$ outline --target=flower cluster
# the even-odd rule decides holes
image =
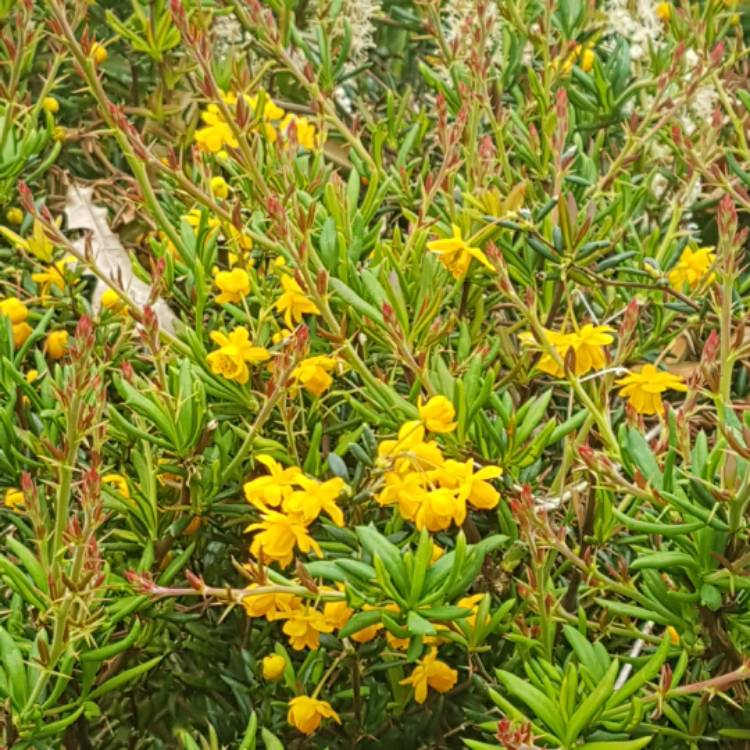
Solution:
[[[490,510],[498,504],[500,494],[489,482],[503,475],[499,466],[485,466],[476,470],[473,459],[462,461],[446,458],[437,442],[425,439],[426,430],[447,434],[456,428],[454,407],[445,397],[436,396],[420,407],[420,420],[408,421],[401,426],[396,439],[381,441],[378,450],[379,461],[384,470],[382,481],[384,486],[376,496],[377,503],[384,506],[396,505],[401,515],[421,530],[425,528],[433,532],[447,529],[453,524],[460,526],[466,517],[467,503],[477,509]]]
[[[261,90],[255,95],[241,94],[243,105],[250,111],[254,130],[263,134],[269,142],[274,143],[281,137],[285,145],[294,142],[310,151],[320,146],[321,138],[313,124],[305,117],[286,112],[274,102],[265,91]],[[236,123],[232,126],[225,116],[225,110],[236,117],[238,97],[233,91],[222,95],[223,108],[215,103],[209,103],[201,115],[204,126],[195,131],[195,140],[201,150],[220,155],[227,148],[236,149],[240,145],[236,137],[240,127]]]

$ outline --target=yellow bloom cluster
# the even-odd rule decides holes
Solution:
[[[308,477],[297,467],[284,468],[269,456],[258,456],[257,460],[268,469],[269,474],[249,481],[244,486],[245,498],[262,512],[261,521],[250,525],[247,530],[257,532],[251,544],[251,553],[257,558],[262,555],[264,559],[279,562],[284,568],[292,562],[295,547],[306,553],[313,550],[321,557],[320,547],[308,532],[308,528],[322,513],[326,513],[337,526],[342,527],[344,523],[343,513],[335,502],[347,488],[342,479],[336,478],[322,482]]]
[[[401,515],[421,529],[425,528],[433,532],[447,529],[454,523],[460,526],[466,517],[468,503],[475,508],[485,510],[494,508],[499,500],[499,492],[487,481],[500,477],[503,471],[497,466],[487,466],[475,471],[473,459],[462,462],[445,458],[436,441],[425,440],[426,428],[438,432],[449,432],[456,428],[454,407],[443,396],[431,398],[420,410],[422,420],[409,421],[402,425],[396,439],[382,441],[378,448],[379,463],[386,469],[383,476],[384,486],[375,499],[382,506],[397,505]]]
[[[286,147],[291,141],[292,130],[296,141],[301,146],[309,150],[320,147],[321,139],[314,126],[305,117],[287,113],[280,107],[276,105],[265,91],[261,90],[256,96],[242,95],[243,100],[255,120],[255,131],[263,133],[270,142],[276,142],[281,134]],[[239,144],[232,128],[225,118],[221,108],[216,103],[210,103],[201,115],[204,126],[196,131],[195,140],[201,150],[211,153],[218,153],[227,147],[236,149]],[[236,109],[238,98],[235,93],[231,92],[222,95],[222,100],[232,112]]]
[[[579,376],[585,374],[591,370],[599,370],[604,368],[606,364],[606,358],[604,347],[614,342],[612,327],[604,325],[594,326],[590,324],[586,324],[579,329],[566,333],[559,331],[544,329],[545,336],[563,362],[571,348],[575,356],[574,373]],[[538,369],[555,377],[562,377],[564,373],[562,368],[550,354],[545,351],[537,364]],[[538,345],[532,333],[526,332],[519,335],[522,343],[530,348],[539,349]]]

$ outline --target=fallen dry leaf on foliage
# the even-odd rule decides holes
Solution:
[[[71,182],[66,197],[65,212],[68,230],[86,230],[90,232],[91,261],[104,276],[122,288],[140,308],[148,303],[151,295],[150,287],[134,275],[130,258],[119,238],[111,229],[107,221],[107,212],[105,208],[95,205],[93,201],[93,188]],[[175,315],[163,299],[157,299],[151,306],[155,313],[162,329],[170,332],[174,330]],[[102,295],[109,286],[99,278],[92,296],[92,303],[96,310],[100,308]],[[82,255],[86,252],[87,238],[82,237],[72,243]]]

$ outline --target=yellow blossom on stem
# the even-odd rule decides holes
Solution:
[[[432,532],[448,529],[453,521],[458,527],[462,524],[466,516],[466,500],[450,489],[441,487],[425,493],[420,504],[414,519],[415,524],[418,530],[425,528]]]
[[[289,706],[287,718],[288,723],[306,735],[311,735],[318,729],[323,718],[330,718],[340,724],[340,718],[328,702],[305,696],[298,696],[289,701]]]
[[[106,61],[108,57],[108,53],[106,49],[102,44],[98,42],[94,42],[91,46],[89,54],[94,63],[98,65]]]
[[[585,72],[589,72],[593,69],[594,63],[596,59],[596,55],[594,51],[590,48],[586,47],[581,54],[580,59],[580,65],[581,69]]]
[[[4,506],[10,509],[14,509],[25,504],[24,493],[20,490],[15,488],[8,488],[5,493],[4,498]]]
[[[59,103],[56,98],[51,96],[43,97],[42,104],[42,108],[51,114],[56,114],[59,110]]]
[[[248,272],[241,268],[234,268],[230,271],[219,271],[215,273],[214,281],[221,293],[216,296],[216,301],[221,304],[230,303],[238,303],[250,293],[250,280]]]
[[[75,262],[74,256],[67,256],[60,260],[50,265],[45,271],[32,274],[32,280],[41,286],[41,295],[46,295],[52,286],[57,287],[60,292],[64,291],[65,285],[65,279],[64,275],[66,266]]]
[[[299,651],[307,648],[313,650],[318,648],[320,633],[329,633],[333,631],[334,627],[326,618],[323,613],[309,606],[291,612],[286,616],[283,631],[288,637],[292,648]]]
[[[287,567],[293,560],[295,548],[299,548],[303,553],[313,551],[322,558],[322,552],[317,542],[309,533],[306,527],[299,519],[280,512],[270,510],[262,515],[261,521],[248,526],[246,531],[259,531],[253,538],[250,549],[252,555],[257,558],[262,554],[265,559],[278,562],[282,567]]]
[[[283,675],[286,665],[284,657],[279,654],[272,654],[265,657],[262,661],[262,670],[263,678],[267,681],[278,681]]]
[[[274,304],[275,309],[284,316],[285,325],[290,329],[303,320],[303,314],[321,315],[317,306],[305,296],[301,288],[293,277],[286,275],[282,275],[281,281],[284,291]]]
[[[502,476],[502,468],[495,466],[485,466],[474,472],[474,462],[471,458],[462,463],[449,458],[438,471],[440,482],[443,486],[453,489],[476,508],[486,510],[496,507],[499,500],[500,494],[488,481]]]
[[[249,595],[243,598],[242,603],[248,617],[264,617],[269,621],[285,618],[290,612],[303,606],[303,602],[301,598],[292,593],[275,591],[266,593]],[[256,582],[247,587],[247,591],[251,591],[259,586]]]
[[[109,473],[101,477],[101,482],[105,484],[112,485],[117,492],[125,498],[129,498],[130,494],[127,479],[122,475],[114,473]]]
[[[667,2],[659,2],[656,6],[655,11],[657,16],[663,23],[667,23],[670,19],[672,14],[672,7],[671,3]]]
[[[397,472],[402,473],[411,469],[431,470],[443,465],[444,459],[439,447],[434,441],[424,441],[425,427],[419,420],[412,420],[403,424],[399,430],[398,438],[394,440],[383,440],[378,447],[378,455],[380,459],[392,461]]]
[[[283,508],[285,512],[300,519],[307,525],[316,520],[321,512],[325,512],[337,526],[344,527],[344,518],[341,509],[336,505],[335,501],[347,487],[344,481],[338,477],[322,482],[308,478],[300,473],[295,480],[301,489],[290,493],[283,501]]]
[[[125,303],[118,292],[111,288],[104,290],[100,299],[101,307],[107,310],[116,311],[122,309]]]
[[[243,487],[247,501],[256,505],[278,507],[289,496],[302,473],[298,467],[283,467],[270,456],[258,455],[254,458],[269,470],[269,475],[258,477],[245,483]]]
[[[297,143],[308,150],[312,150],[319,146],[319,138],[316,132],[315,126],[310,123],[305,117],[291,114],[287,114],[279,125],[280,132],[288,139],[290,135],[290,130],[294,130]]]
[[[248,330],[243,327],[237,327],[227,335],[214,331],[209,334],[213,342],[220,348],[208,354],[207,362],[212,372],[227,379],[235,381],[241,385],[247,383],[249,376],[248,363],[257,363],[267,361],[271,355],[266,349],[251,344]]]
[[[220,176],[216,176],[210,179],[210,189],[212,194],[219,199],[225,199],[229,196],[230,188],[227,182]]]
[[[436,254],[440,262],[447,268],[454,278],[459,279],[468,271],[472,257],[490,270],[495,270],[481,249],[471,246],[463,238],[460,228],[452,223],[452,237],[435,240],[427,243],[428,250]]]
[[[7,208],[6,215],[6,219],[10,224],[19,225],[23,222],[24,214],[23,210],[19,208],[15,207]]]
[[[645,415],[660,413],[663,407],[661,395],[665,390],[687,391],[687,387],[681,377],[668,372],[659,370],[652,364],[646,364],[639,371],[630,373],[614,382],[621,387],[619,392],[622,397],[627,398],[632,407],[639,413]]]
[[[573,350],[575,357],[574,373],[578,376],[583,375],[592,370],[599,370],[604,368],[606,364],[606,356],[603,347],[613,343],[612,328],[605,325],[584,324],[580,329],[566,333],[545,329],[547,339],[560,358],[564,362],[569,350]],[[538,361],[537,365],[538,369],[555,377],[563,377],[564,371],[549,353],[545,352]],[[524,345],[534,348],[539,348],[531,332],[522,333],[519,337]]]
[[[292,372],[291,376],[297,383],[314,396],[318,397],[329,388],[333,381],[330,372],[336,367],[336,359],[326,356],[315,356],[304,359]]]
[[[52,359],[56,360],[62,358],[67,350],[69,335],[66,330],[57,330],[49,333],[46,338],[44,348],[47,355]]]
[[[433,649],[418,662],[410,677],[401,680],[400,684],[412,685],[414,689],[415,701],[420,704],[425,702],[429,687],[441,693],[447,692],[454,687],[458,679],[458,673],[443,662],[437,659],[437,649]]]
[[[434,396],[425,404],[419,403],[419,413],[420,419],[428,430],[437,433],[450,433],[456,429],[457,423],[454,421],[456,412],[452,403],[444,396]]]
[[[205,127],[198,129],[195,133],[195,140],[201,150],[212,153],[216,153],[228,146],[232,148],[238,148],[238,142],[230,126],[224,119],[219,107],[213,103],[208,105],[206,109],[201,115],[201,119],[205,123]]]
[[[697,287],[705,278],[711,266],[715,263],[716,259],[713,247],[703,247],[696,250],[686,247],[683,251],[677,263],[670,272],[668,276],[670,285],[676,289],[681,290],[686,286],[691,289]],[[709,284],[713,278],[713,274],[708,279]]]

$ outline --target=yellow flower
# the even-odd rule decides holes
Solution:
[[[255,505],[277,507],[289,496],[302,473],[298,467],[283,467],[270,456],[258,455],[254,458],[269,470],[269,475],[258,477],[244,484],[243,489],[247,501]]]
[[[432,241],[427,243],[428,250],[438,255],[438,259],[456,279],[460,278],[468,271],[472,257],[490,270],[495,270],[481,249],[469,245],[463,238],[460,228],[452,223],[452,237]]]
[[[412,420],[403,424],[399,430],[397,440],[383,440],[378,447],[378,455],[381,460],[393,461],[396,472],[403,473],[410,469],[431,470],[439,467],[445,462],[439,447],[434,441],[424,442],[425,427],[420,421]]]
[[[274,304],[275,309],[279,312],[283,314],[286,327],[291,329],[296,324],[301,322],[304,314],[320,315],[320,311],[316,305],[304,295],[302,290],[298,283],[291,276],[285,275],[281,278],[282,287],[284,288],[284,292]]]
[[[668,2],[659,2],[656,6],[655,12],[657,16],[663,23],[667,23],[670,19],[672,14],[672,5]]]
[[[421,420],[425,425],[428,430],[437,433],[449,433],[456,429],[457,423],[453,421],[455,418],[455,409],[452,403],[443,395],[433,397],[425,404],[419,404],[419,415]]]
[[[200,116],[206,126],[195,132],[195,140],[201,150],[216,153],[228,146],[232,148],[237,148],[239,144],[231,128],[225,120],[218,106],[212,103],[208,105],[205,111]]]
[[[320,396],[323,392],[329,388],[333,381],[330,372],[336,367],[336,359],[325,356],[315,356],[304,359],[292,372],[291,375],[297,383],[314,396]]]
[[[100,301],[101,305],[104,309],[116,311],[124,307],[124,303],[118,292],[111,288],[107,288],[102,294]]]
[[[181,219],[193,227],[196,228],[200,226],[203,213],[200,208],[192,208],[188,213],[181,216]],[[221,225],[220,220],[212,216],[209,216],[205,223],[209,230],[218,229]]]
[[[248,617],[265,617],[268,621],[272,621],[284,618],[292,611],[302,606],[302,600],[293,593],[279,592],[271,592],[267,593],[250,595],[243,598],[242,603]],[[247,590],[251,591],[259,585],[255,583],[249,586]]]
[[[262,87],[255,96],[243,95],[245,101],[252,111],[255,118],[267,121],[278,121],[285,117],[285,111],[273,102],[270,96]]]
[[[419,531],[424,528],[432,532],[444,530],[450,527],[452,521],[459,527],[466,518],[466,500],[450,489],[441,487],[425,493],[420,504],[414,520],[416,526]]]
[[[279,654],[273,654],[265,657],[262,661],[262,670],[263,678],[267,681],[277,681],[282,677],[286,666],[286,662],[283,656]]]
[[[224,378],[235,381],[240,384],[246,384],[249,378],[249,370],[246,363],[258,363],[268,360],[271,355],[267,350],[261,347],[253,346],[250,342],[248,329],[242,327],[237,327],[228,335],[215,331],[210,334],[211,338],[220,348],[208,354],[207,361],[211,371],[215,374],[221,374]]]
[[[587,47],[583,51],[580,58],[580,65],[581,69],[585,72],[590,72],[593,68],[596,57],[595,53],[592,49]]]
[[[210,190],[213,195],[220,199],[225,199],[229,196],[230,190],[229,186],[222,176],[215,176],[210,181]]]
[[[42,108],[51,114],[56,114],[59,110],[59,103],[56,98],[51,96],[43,97],[42,104]]]
[[[432,544],[432,549],[431,564],[433,564],[441,558],[445,552],[445,550],[433,541]]]
[[[11,509],[14,509],[19,506],[23,506],[25,503],[24,493],[20,490],[15,488],[8,488],[5,493],[4,498],[4,506]]]
[[[640,414],[655,414],[662,411],[663,406],[660,394],[667,390],[687,391],[687,387],[680,376],[659,370],[652,364],[646,364],[637,372],[632,372],[614,382],[621,387],[619,391],[621,396],[627,398],[632,407]]]
[[[15,207],[7,208],[6,215],[6,219],[10,224],[19,225],[23,222],[24,212],[19,208]]]
[[[106,61],[108,57],[108,53],[106,49],[103,45],[98,42],[94,42],[90,49],[90,56],[94,63],[98,65]]]
[[[685,285],[692,289],[696,287],[702,282],[711,266],[715,263],[716,259],[713,247],[702,247],[695,251],[686,246],[677,263],[670,272],[668,276],[670,285],[676,289],[682,290]],[[712,273],[707,282],[713,281]]]
[[[113,473],[102,476],[101,481],[105,484],[112,485],[117,493],[126,498],[130,498],[130,494],[127,479],[122,475]]]
[[[250,277],[245,269],[235,268],[230,271],[220,271],[215,274],[214,280],[221,293],[216,297],[216,301],[221,304],[228,303],[237,303],[250,293]]]
[[[53,251],[55,246],[47,237],[43,226],[39,220],[35,219],[32,229],[31,236],[25,239],[14,232],[5,227],[0,226],[0,233],[15,245],[14,246],[32,254],[39,259],[47,263],[51,262]]]
[[[496,507],[500,497],[499,493],[487,480],[499,478],[502,474],[502,468],[495,466],[484,466],[474,473],[474,463],[472,459],[467,459],[464,463],[449,459],[437,472],[442,486],[457,490],[458,494],[478,509],[487,510]]]
[[[345,626],[354,613],[354,612],[347,604],[344,599],[339,601],[332,601],[324,603],[324,609],[323,613],[326,620],[335,630],[339,630]]]
[[[67,133],[66,129],[62,126],[54,126],[52,133],[52,137],[55,142],[61,142],[65,140]]]
[[[51,331],[47,336],[44,347],[45,351],[50,358],[56,360],[62,358],[67,350],[69,334],[64,330],[58,330],[56,331]]]
[[[46,271],[32,274],[32,280],[41,286],[41,294],[46,296],[51,286],[57,287],[60,292],[64,291],[65,285],[65,280],[64,275],[66,266],[76,261],[73,256],[66,256],[61,260],[49,265]]]
[[[31,383],[39,377],[39,373],[36,369],[32,369],[27,372],[26,377],[26,382]]]
[[[0,316],[9,318],[12,324],[16,324],[25,321],[28,317],[28,309],[25,304],[20,301],[17,297],[10,297],[0,301]]]
[[[316,540],[309,534],[305,525],[298,519],[276,511],[268,511],[262,515],[261,521],[247,527],[247,531],[259,530],[252,540],[250,550],[252,555],[257,558],[262,554],[265,559],[278,562],[283,567],[287,567],[293,560],[295,547],[298,547],[302,552],[306,553],[312,550],[321,558],[322,552]]]
[[[303,489],[290,493],[283,501],[283,510],[289,515],[300,519],[305,525],[309,525],[317,519],[321,512],[325,512],[339,528],[344,526],[344,518],[341,509],[336,505],[335,501],[346,488],[344,481],[337,477],[324,482],[309,479],[300,472],[294,481]]]
[[[21,347],[29,337],[33,331],[32,327],[27,322],[22,322],[12,326],[12,335],[15,349]]]
[[[305,696],[299,696],[292,699],[289,703],[289,708],[287,718],[288,723],[304,734],[309,735],[313,734],[319,727],[323,718],[330,718],[341,724],[339,716],[327,702]]]
[[[319,140],[317,136],[315,127],[305,117],[289,114],[279,123],[279,130],[284,136],[288,138],[290,129],[294,126],[295,132],[296,140],[299,145],[309,150],[315,149],[319,144]]]
[[[313,650],[318,649],[320,633],[329,633],[333,631],[333,625],[325,618],[324,614],[312,607],[306,607],[302,609],[294,610],[287,615],[282,631],[289,637],[290,644],[293,649],[299,651],[307,648]]]
[[[574,371],[576,375],[582,375],[593,369],[598,370],[604,368],[606,364],[606,358],[603,347],[611,344],[614,340],[610,333],[614,330],[608,326],[586,324],[578,330],[566,333],[545,329],[545,334],[550,344],[557,352],[563,363],[568,352],[571,348],[575,355],[575,364]],[[538,369],[555,377],[562,377],[565,373],[549,353],[544,353],[537,364]],[[525,345],[533,347],[537,346],[532,334],[527,332],[521,334],[519,338]]]
[[[424,658],[420,660],[409,677],[400,681],[400,684],[408,684],[414,687],[416,702],[420,704],[425,702],[429,687],[441,693],[445,693],[454,687],[458,679],[458,673],[443,662],[437,659],[437,650],[433,648]]]
[[[479,605],[485,595],[481,593],[462,598],[457,602],[457,606],[463,608],[470,610],[471,614],[466,617],[466,621],[472,629],[476,626],[477,617]]]

